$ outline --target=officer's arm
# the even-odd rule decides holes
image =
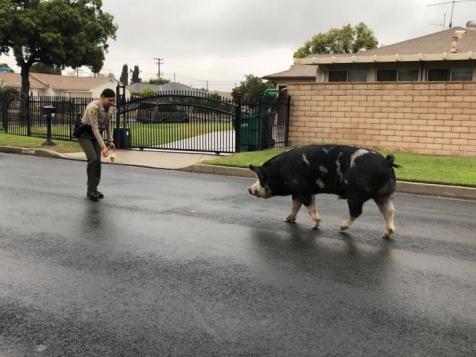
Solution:
[[[104,142],[99,131],[98,122],[98,107],[94,107],[90,109],[89,116],[90,123],[92,130],[94,136],[102,148],[106,147]]]

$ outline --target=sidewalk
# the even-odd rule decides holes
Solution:
[[[202,164],[202,161],[216,159],[215,155],[200,153],[177,152],[155,151],[125,150],[116,150],[116,161],[111,163],[108,158],[103,158],[103,162],[112,165],[124,165],[163,169],[178,170],[190,172],[224,175],[255,178],[255,174],[247,168],[237,168]],[[476,188],[430,184],[415,183],[399,181],[397,185],[397,191],[401,193],[406,193],[419,194],[443,197],[469,199],[476,200]],[[62,154],[44,149],[37,149],[21,148],[0,146],[0,152],[12,153],[73,160],[85,160],[85,156],[83,152]]]

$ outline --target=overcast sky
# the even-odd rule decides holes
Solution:
[[[113,15],[118,26],[117,39],[110,41],[110,46],[102,72],[111,72],[118,78],[124,63],[131,68],[137,64],[141,71],[140,77],[144,80],[157,77],[158,68],[156,58],[162,58],[160,69],[162,77],[197,87],[207,87],[211,90],[229,91],[243,80],[246,74],[262,76],[287,69],[293,63],[292,54],[315,34],[350,23],[354,26],[359,22],[365,22],[374,32],[381,45],[387,45],[442,30],[445,13],[447,29],[451,12],[451,4],[428,7],[429,4],[444,3],[449,0],[334,0],[330,1],[310,0],[103,0],[103,9]],[[476,20],[476,0],[455,3],[452,26],[464,26],[468,20]],[[6,62],[17,71],[13,57],[0,56],[0,62]],[[89,75],[89,69],[83,68],[81,75]]]

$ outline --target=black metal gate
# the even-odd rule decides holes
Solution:
[[[183,92],[162,92],[149,96],[132,96],[126,100],[124,87],[120,85],[117,89],[117,112],[115,120],[111,125],[114,129],[115,139],[121,148],[155,149],[223,153],[260,150],[280,146],[286,146],[288,141],[289,107],[289,97],[284,94],[252,102],[245,99],[239,98],[235,101],[201,91]],[[50,97],[29,97],[28,115],[22,119],[20,115],[20,94],[14,90],[0,93],[0,130],[10,134],[42,137],[46,137],[48,129],[46,120],[41,113],[41,109],[46,105],[55,107],[56,113],[51,122],[51,139],[66,140],[76,140],[71,136],[75,119],[83,113],[86,106],[91,100],[86,98]]]
[[[272,105],[264,107],[260,101],[254,103],[240,98],[236,101],[222,98],[216,95],[198,91],[185,92],[181,91],[157,93],[151,96],[133,96],[126,100],[124,87],[120,85],[117,89],[117,110],[115,136],[120,147],[126,148],[155,149],[227,153],[258,150],[287,144],[287,131],[289,120],[289,97],[280,95]]]

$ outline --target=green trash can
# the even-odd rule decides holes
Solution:
[[[269,88],[265,90],[262,96],[262,105],[264,109],[268,109],[267,108],[272,106],[276,100],[276,99],[278,96],[278,89],[270,88]]]
[[[249,151],[255,151],[259,149],[260,130],[260,120],[259,113],[253,114],[247,114],[243,113],[241,118],[240,133],[240,151],[244,152]]]

